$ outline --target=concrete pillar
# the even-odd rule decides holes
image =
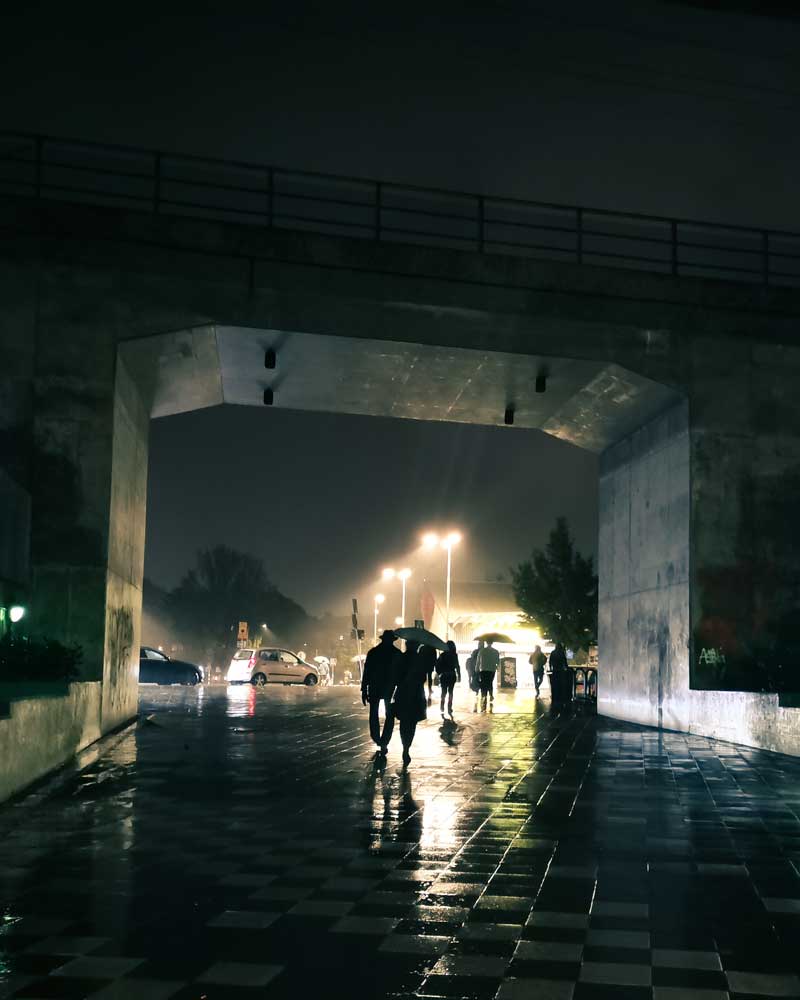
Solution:
[[[796,526],[796,505],[800,490],[800,401],[794,388],[800,375],[800,349],[733,340],[722,351],[718,341],[697,341],[694,345],[688,399],[605,452],[601,458],[599,496],[600,658],[599,711],[612,717],[733,740],[796,754],[800,753],[800,715],[791,697],[800,691],[800,541]]]
[[[694,689],[766,692],[800,692],[800,535],[797,529],[797,504],[800,493],[800,398],[796,389],[800,372],[800,349],[748,341],[730,345],[723,353],[713,341],[695,345],[691,420],[692,490],[691,528],[692,544],[692,643],[691,682]]]
[[[43,315],[39,316],[33,382],[31,453],[31,630],[83,648],[82,680],[103,681],[100,727],[104,732],[135,714],[137,701],[138,648],[143,568],[149,412],[110,335],[104,338],[80,323],[81,310],[71,295],[71,316],[64,317],[63,300],[55,289],[41,298]]]
[[[642,724],[682,728],[666,706],[671,689],[689,685],[690,538],[689,533],[690,482],[688,403],[683,401],[608,450],[601,456],[599,495],[599,649],[601,668],[599,679],[599,712]]]

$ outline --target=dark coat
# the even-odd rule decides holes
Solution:
[[[455,676],[457,680],[460,680],[460,667],[457,653],[448,650],[443,652],[439,657],[436,664],[436,671],[441,676]]]
[[[425,659],[415,651],[407,650],[400,657],[396,688],[393,702],[395,715],[400,721],[417,722],[427,719],[427,701],[424,686],[427,675],[427,665]]]
[[[387,642],[382,642],[369,650],[365,661],[361,685],[362,695],[374,701],[384,698],[388,699],[392,697],[397,680],[399,665],[403,655],[395,646]]]

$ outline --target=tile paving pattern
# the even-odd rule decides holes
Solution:
[[[710,1000],[800,996],[800,761],[691,736],[669,734],[589,717],[555,718],[525,695],[499,696],[495,715],[472,715],[462,691],[455,728],[433,717],[420,728],[410,770],[404,774],[394,745],[384,771],[376,765],[356,689],[172,689],[142,689],[143,712],[153,714],[124,736],[84,754],[73,769],[0,811],[0,998],[90,997],[94,1000],[248,1000],[316,995],[348,999],[396,997],[532,1000]]]

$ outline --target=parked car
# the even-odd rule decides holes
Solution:
[[[143,683],[197,685],[203,681],[204,673],[202,667],[189,662],[173,659],[161,651],[150,647],[140,647],[139,682]]]
[[[320,680],[320,672],[316,666],[308,663],[296,654],[286,649],[274,648],[238,649],[230,662],[227,674],[227,683],[251,683],[256,686],[262,686],[268,683],[299,683],[311,686],[318,684]]]

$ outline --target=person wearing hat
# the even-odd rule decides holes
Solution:
[[[364,665],[361,688],[363,706],[369,704],[369,718],[370,736],[379,748],[379,754],[385,757],[394,728],[395,716],[392,699],[396,686],[399,666],[403,655],[394,645],[397,635],[390,629],[385,629],[382,634],[379,643],[368,651]],[[384,723],[381,729],[379,710],[382,701],[384,705]]]

